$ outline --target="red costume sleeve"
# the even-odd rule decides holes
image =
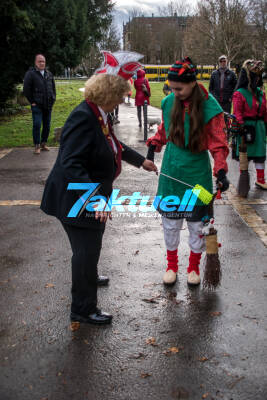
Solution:
[[[245,103],[246,101],[242,94],[240,92],[236,91],[233,96],[233,112],[237,119],[238,123],[242,125],[244,122],[243,116],[244,116],[245,107]]]
[[[161,151],[163,146],[166,145],[167,141],[166,134],[163,119],[161,123],[158,127],[158,129],[155,135],[151,137],[147,140],[146,145],[149,147],[151,144],[156,146],[155,151],[155,152],[159,152]]]
[[[207,146],[214,160],[214,167],[213,172],[216,177],[219,170],[222,169],[226,172],[228,171],[228,168],[226,160],[229,153],[229,150],[225,130],[224,132],[225,127],[225,123],[223,113],[220,113],[211,119],[205,127],[207,134],[208,141],[207,142]]]

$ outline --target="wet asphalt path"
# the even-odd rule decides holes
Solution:
[[[172,288],[166,288],[161,284],[165,265],[165,251],[160,218],[156,215],[145,217],[138,214],[115,215],[106,228],[98,271],[111,277],[109,287],[99,289],[99,305],[104,310],[114,315],[112,326],[102,327],[83,325],[75,332],[70,331],[70,259],[71,253],[67,239],[60,224],[53,218],[42,213],[37,204],[41,197],[44,183],[56,157],[57,148],[35,157],[30,149],[14,149],[0,160],[0,285],[1,316],[0,325],[0,400],[163,400],[180,399],[265,400],[267,396],[266,366],[267,350],[266,312],[267,252],[264,243],[254,230],[245,223],[229,201],[220,202],[215,206],[216,224],[222,244],[220,255],[223,271],[222,285],[215,293],[208,293],[200,288],[191,291],[186,284],[186,272],[189,249],[187,245],[188,231],[185,224],[182,234],[183,245],[179,247],[179,280]],[[124,164],[122,174],[113,187],[121,189],[122,194],[131,194],[134,190],[152,196],[156,193],[157,179],[155,175]],[[117,126],[118,137],[142,153],[146,153],[133,107],[121,106],[120,113],[121,124]],[[266,215],[266,194],[252,188],[249,199],[255,203],[250,206],[263,220]],[[237,179],[236,164],[230,161],[230,178],[234,185]],[[29,205],[14,205],[13,200],[31,201]],[[156,163],[160,166],[161,155],[156,155]]]

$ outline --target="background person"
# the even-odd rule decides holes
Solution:
[[[151,94],[149,83],[147,79],[145,77],[145,71],[141,69],[137,71],[137,78],[134,82],[134,86],[136,90],[135,100],[135,104],[137,107],[137,115],[139,123],[139,127],[142,127],[142,108],[144,108],[144,103],[146,100],[148,105],[150,104],[149,99],[149,98]]]
[[[213,72],[210,79],[209,88],[209,92],[214,96],[221,106],[225,112],[231,113],[231,107],[232,97],[237,81],[236,74],[227,67],[227,56],[223,55],[219,57],[219,68]]]
[[[214,174],[217,178],[217,183],[221,183],[221,191],[228,190],[229,184],[226,175],[228,169],[226,159],[229,152],[226,137],[223,110],[213,96],[208,94],[203,85],[196,83],[196,69],[189,57],[177,62],[169,69],[168,78],[172,94],[162,99],[162,108],[163,120],[155,136],[148,139],[149,153],[153,149],[158,152],[166,145],[159,179],[157,196],[162,196],[163,200],[167,196],[175,196],[182,200],[189,186],[193,187],[198,183],[212,194],[212,171],[208,151],[208,149],[214,159]],[[187,281],[189,285],[198,285],[200,281],[199,265],[202,253],[205,249],[205,240],[202,234],[203,220],[209,213],[209,209],[198,198],[192,212],[180,211],[170,211],[159,208],[162,218],[165,242],[167,250],[167,268],[163,278],[164,284],[172,284],[176,281],[178,269],[178,248],[180,241],[180,234],[183,224],[183,219],[186,218],[189,232],[189,243],[190,251]],[[160,175],[162,173],[169,176]]]
[[[239,77],[236,89],[233,96],[233,110],[238,122],[242,127],[249,128],[251,132],[251,142],[246,144],[248,160],[253,160],[256,170],[257,178],[255,183],[258,188],[266,190],[267,186],[265,179],[266,144],[266,129],[267,119],[266,98],[265,94],[262,90],[262,75],[263,69],[261,61],[251,60],[246,60],[243,64]],[[238,160],[239,154],[239,149],[241,138],[239,137],[237,141],[236,156]]]
[[[104,211],[83,212],[79,217],[67,217],[70,210],[84,192],[67,190],[68,183],[100,183],[101,186],[96,194],[109,198],[112,192],[113,182],[121,172],[121,159],[136,167],[142,167],[149,171],[157,171],[156,167],[152,161],[146,160],[143,156],[119,141],[114,134],[112,126],[108,117],[108,113],[112,112],[118,104],[122,103],[130,88],[128,82],[119,76],[107,74],[93,75],[85,84],[85,100],[74,109],[68,118],[63,128],[58,155],[54,166],[46,182],[41,205],[43,211],[58,218],[68,236],[73,253],[72,260],[72,288],[71,321],[76,321],[94,324],[107,324],[111,322],[112,316],[102,312],[97,307],[97,285],[107,283],[108,279],[98,276],[97,267],[101,249],[103,236],[107,219],[111,214]]]
[[[171,92],[171,91],[168,80],[167,79],[164,83],[163,88],[163,92],[165,95],[166,96],[170,94]]]
[[[40,150],[49,151],[49,149],[46,144],[47,142],[50,130],[51,114],[53,105],[56,99],[56,91],[55,82],[52,73],[46,69],[46,59],[41,53],[35,56],[35,66],[30,68],[25,75],[24,80],[24,85],[23,90],[24,94],[30,103],[31,107],[33,124],[33,128],[32,132],[33,136],[33,140],[35,147],[34,154],[40,154]],[[42,126],[42,133],[40,138],[40,136],[41,124]]]

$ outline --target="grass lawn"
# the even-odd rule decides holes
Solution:
[[[57,99],[52,111],[52,115],[50,136],[48,142],[49,145],[55,145],[53,132],[54,128],[63,126],[69,114],[83,99],[83,93],[77,90],[85,85],[83,81],[56,81],[57,93]],[[0,147],[32,146],[32,118],[30,106],[24,108],[22,113],[13,116],[2,118],[0,120]],[[160,108],[161,101],[164,97],[164,93],[162,91],[163,83],[150,82],[151,92],[150,102],[152,106]],[[208,81],[201,81],[207,89],[208,86]],[[133,90],[132,98],[136,92]],[[265,82],[265,88],[267,91],[267,85]]]
[[[53,138],[54,137],[53,132],[54,128],[63,126],[63,125],[71,111],[83,100],[83,93],[77,89],[84,86],[84,81],[59,81],[56,82],[57,94],[57,99],[53,108],[52,114],[50,135],[48,141],[48,145],[55,145]],[[29,146],[33,146],[32,135],[32,116],[30,106],[26,106],[23,112],[14,116],[3,118],[0,121],[0,147]]]

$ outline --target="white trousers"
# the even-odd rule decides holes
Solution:
[[[177,249],[180,242],[180,232],[182,228],[183,224],[183,219],[171,219],[164,217],[162,217],[165,244],[167,249],[172,251]],[[187,221],[187,224],[189,232],[189,246],[192,251],[196,253],[202,253],[205,249],[205,241],[204,237],[200,237],[202,234],[203,222],[201,221],[197,222],[193,222]]]
[[[263,169],[264,171],[265,167],[265,163],[256,163],[255,161],[254,165],[255,163],[255,169]]]

